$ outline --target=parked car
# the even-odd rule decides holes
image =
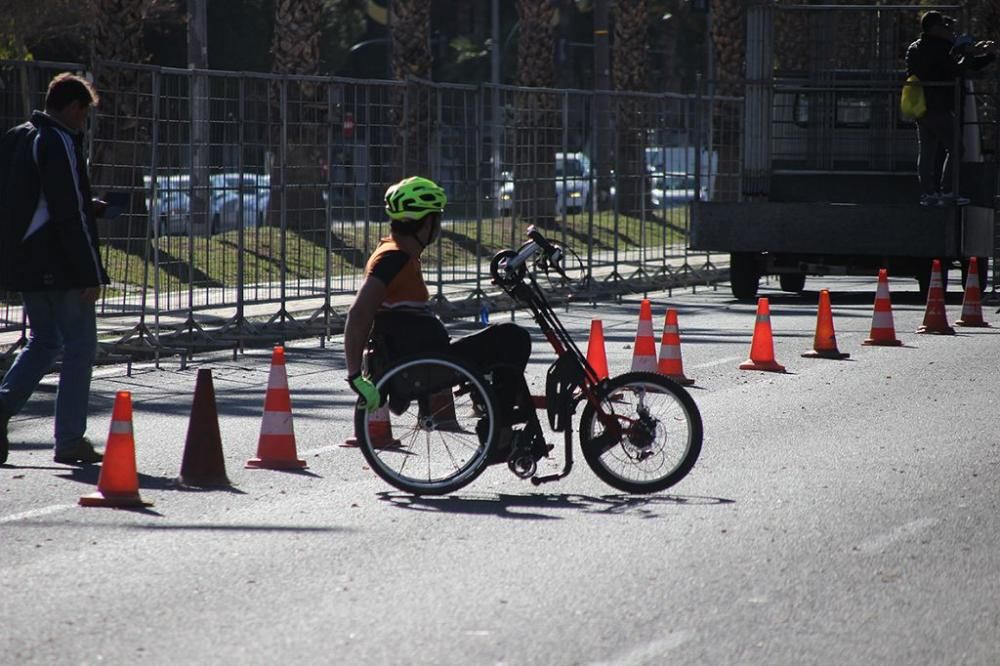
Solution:
[[[654,175],[650,178],[651,182],[650,193],[651,203],[654,208],[664,208],[686,204],[694,200],[696,191],[695,178],[692,174],[674,173]],[[700,200],[707,200],[707,188],[702,185]]]
[[[589,158],[581,152],[567,153],[555,153],[555,169],[553,180],[556,198],[555,206],[557,215],[582,213],[591,205],[591,164]],[[512,213],[515,199],[515,181],[512,171],[502,171],[496,190],[497,213],[501,215],[508,215]]]
[[[252,173],[223,173],[209,175],[208,194],[209,233],[218,233],[235,229],[239,227],[252,228],[262,226],[268,209],[270,194],[269,175]],[[189,174],[159,175],[156,180],[157,197],[154,203],[151,195],[152,177],[145,176],[144,181],[147,192],[147,205],[154,219],[158,220],[158,233],[162,235],[186,235],[191,227],[191,179]]]

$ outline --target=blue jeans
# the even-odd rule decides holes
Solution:
[[[88,406],[92,370],[97,350],[96,310],[94,304],[82,301],[82,288],[58,291],[23,292],[22,296],[30,327],[28,342],[0,383],[0,407],[9,415],[17,415],[35,390],[43,376],[50,370],[61,352],[62,362],[56,400],[54,433],[57,450],[83,437],[87,429]]]

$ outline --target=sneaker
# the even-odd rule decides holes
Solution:
[[[75,465],[82,464],[93,464],[103,461],[103,455],[95,450],[90,440],[84,437],[60,448],[57,448],[54,457],[54,461],[58,463]]]
[[[941,202],[941,205],[965,206],[970,204],[971,202],[969,198],[949,192],[941,193],[937,195]]]
[[[944,205],[944,201],[939,193],[925,194],[921,194],[919,204],[925,207],[939,207]]]
[[[10,416],[0,410],[0,464],[5,464],[9,454],[9,441],[7,431],[8,424]]]

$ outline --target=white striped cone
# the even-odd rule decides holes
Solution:
[[[668,309],[666,316],[661,343],[658,367],[658,372],[684,385],[694,384],[694,380],[688,378],[684,375],[676,310]]]
[[[649,299],[643,299],[640,308],[640,313],[633,353],[631,371],[652,372],[657,372],[657,358],[652,320],[651,305]]]
[[[257,456],[245,464],[250,468],[287,469],[303,468],[307,466],[305,461],[297,459],[296,446],[291,409],[291,401],[289,392],[283,347],[277,346],[273,352],[259,440]]]
[[[874,307],[870,337],[864,341],[862,345],[883,346],[899,346],[903,343],[896,338],[893,320],[887,273],[887,269],[880,269]]]
[[[955,335],[955,330],[948,324],[945,305],[943,282],[941,274],[941,261],[935,258],[933,261],[925,314],[923,322],[916,332],[922,334],[932,334]]]
[[[981,302],[981,293],[978,274],[978,262],[976,257],[971,257],[969,262],[967,282],[964,296],[961,316],[954,325],[965,327],[987,327],[991,326],[983,318]]]

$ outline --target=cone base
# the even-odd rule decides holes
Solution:
[[[903,342],[898,339],[884,339],[870,338],[863,341],[861,345],[870,346],[902,346]]]
[[[247,461],[245,468],[284,470],[285,469],[302,469],[307,467],[306,461],[294,459],[268,459],[254,458]]]
[[[376,444],[373,448],[380,450],[383,449],[388,449],[401,448],[402,444],[400,440],[394,439],[389,442],[381,444]],[[350,437],[341,444],[339,446],[343,448],[359,448],[360,444],[356,437]]]
[[[960,319],[954,322],[954,326],[967,327],[991,327],[991,325],[980,318],[981,319],[971,319],[966,320]]]
[[[764,362],[756,362],[751,359],[749,359],[737,367],[742,370],[755,370],[781,373],[785,373],[786,371],[785,367],[774,361]]]
[[[232,486],[231,482],[226,475],[206,477],[199,477],[190,475],[186,476],[182,475],[176,479],[176,485],[183,490],[184,487],[207,488],[218,487],[223,488]]]
[[[837,350],[820,350],[815,349],[804,353],[800,356],[807,358],[820,358],[836,360],[842,360],[850,357],[850,353],[844,353]]]
[[[153,507],[153,503],[142,500],[138,493],[117,495],[113,494],[106,494],[100,491],[80,497],[78,505],[92,507],[131,508]]]
[[[946,325],[942,327],[938,326],[931,327],[924,325],[917,328],[915,333],[922,334],[949,335],[955,335],[956,333],[952,327]]]
[[[683,375],[665,374],[663,375],[676,383],[686,386],[695,384],[695,380],[689,378]]]

